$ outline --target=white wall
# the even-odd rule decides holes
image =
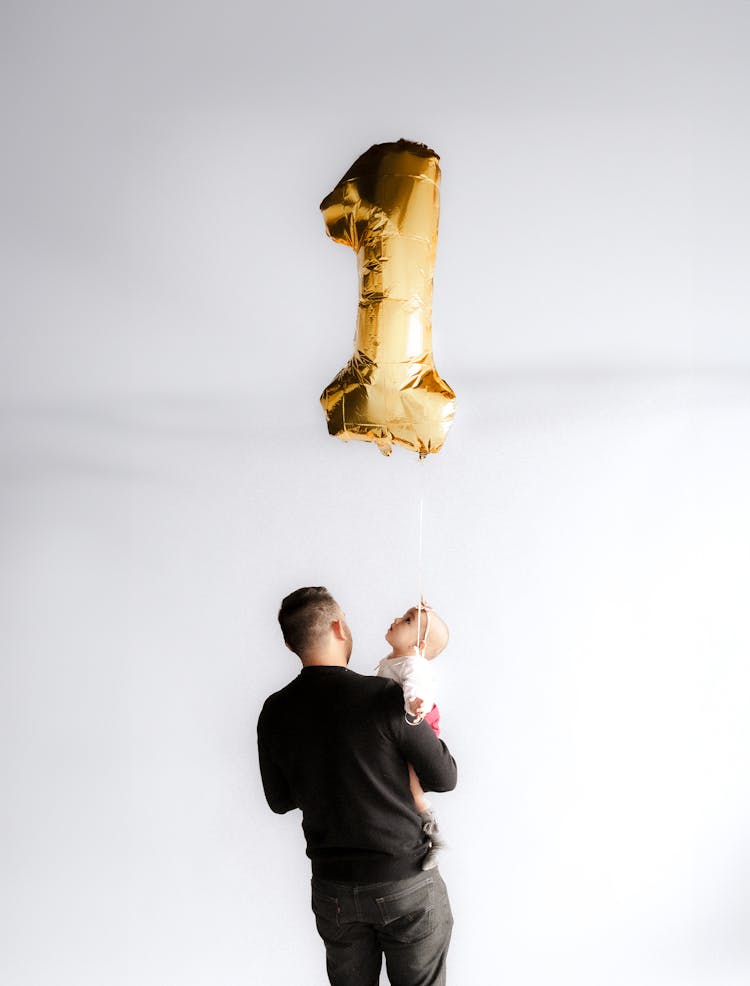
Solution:
[[[274,623],[280,597],[302,583],[327,584],[343,603],[356,638],[352,666],[366,673],[383,654],[385,626],[415,596],[418,500],[424,496],[424,589],[452,626],[452,643],[439,665],[444,734],[460,764],[459,789],[437,800],[451,848],[443,867],[457,917],[450,980],[588,986],[737,986],[750,974],[747,922],[750,727],[747,722],[750,411],[747,4],[499,4],[491,11],[391,5],[353,13],[345,4],[239,12],[217,5],[26,5],[9,10],[4,63],[8,154],[0,246],[10,289],[3,318],[0,603],[2,618],[2,980],[13,985],[324,984],[324,962],[308,906],[307,869],[298,817],[273,817],[263,802],[253,748],[255,721],[263,698],[297,672]],[[325,240],[316,204],[367,144],[403,135],[431,142],[443,156],[443,213],[435,296],[436,365],[458,394],[460,411],[443,452],[426,462],[328,438],[316,396],[350,354],[357,289],[352,255]]]
[[[457,919],[451,963],[453,981],[475,981],[492,963],[501,982],[738,984],[748,972],[745,900],[750,803],[746,595],[750,549],[747,377],[596,377],[589,378],[533,377],[465,387],[462,413],[442,454],[422,464],[404,452],[386,460],[371,446],[343,445],[326,436],[319,419],[300,430],[255,431],[251,407],[200,404],[119,408],[87,422],[71,413],[24,423],[5,492],[2,596],[5,630],[3,742],[8,956],[6,982],[23,983],[293,983],[326,981],[307,901],[307,869],[298,817],[276,818],[265,808],[255,764],[254,723],[264,697],[296,673],[295,659],[280,645],[274,615],[282,594],[299,584],[326,583],[341,598],[356,636],[352,667],[366,673],[384,652],[383,629],[415,594],[417,497],[424,494],[425,588],[452,624],[453,638],[439,666],[445,734],[460,764],[460,787],[437,800],[451,847],[444,865]]]

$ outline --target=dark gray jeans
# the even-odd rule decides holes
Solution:
[[[332,986],[377,986],[383,954],[391,986],[443,986],[446,982],[446,959],[453,922],[447,890],[437,868],[403,880],[373,884],[341,884],[312,878],[312,904],[318,931],[326,946],[328,978]]]

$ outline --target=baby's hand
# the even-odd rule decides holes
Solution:
[[[417,697],[409,701],[408,705],[410,714],[418,718],[424,716],[426,711],[423,699]]]

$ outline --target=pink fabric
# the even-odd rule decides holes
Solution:
[[[425,715],[425,719],[429,724],[438,738],[440,734],[440,729],[439,725],[440,717],[439,709],[437,705],[433,705],[431,711]]]

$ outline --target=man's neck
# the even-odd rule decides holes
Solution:
[[[319,654],[312,654],[301,657],[300,659],[304,668],[313,667],[346,667],[348,662],[341,655]]]

